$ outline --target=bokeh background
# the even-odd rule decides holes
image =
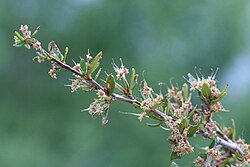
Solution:
[[[121,57],[128,68],[135,67],[140,74],[144,71],[149,84],[159,90],[156,83],[161,82],[169,83],[169,79],[180,84],[184,82],[183,76],[189,72],[194,73],[194,67],[199,67],[205,75],[210,74],[212,68],[220,68],[217,77],[221,89],[227,83],[229,84],[228,95],[223,102],[224,106],[232,112],[219,114],[217,118],[227,125],[231,125],[231,118],[235,119],[237,127],[238,137],[244,136],[247,142],[250,142],[250,102],[250,5],[250,1],[242,0],[178,1],[165,0],[155,1],[129,0],[125,1],[107,0],[71,0],[57,1],[45,0],[41,1],[35,0],[0,0],[0,128],[0,167],[7,167],[113,167],[142,166],[146,167],[159,166],[168,166],[170,147],[166,139],[168,135],[165,131],[157,128],[148,128],[144,122],[140,123],[137,118],[118,113],[118,111],[130,112],[134,110],[131,106],[117,102],[112,106],[108,125],[104,128],[98,118],[94,120],[86,113],[79,112],[88,107],[94,95],[90,93],[85,94],[81,92],[71,93],[70,88],[63,86],[70,83],[68,79],[72,75],[66,71],[61,71],[57,80],[51,79],[47,73],[50,67],[50,63],[40,64],[32,61],[34,51],[12,47],[14,31],[19,29],[20,24],[28,24],[33,31],[38,25],[42,26],[38,37],[45,48],[50,40],[54,40],[62,50],[68,45],[70,49],[69,59],[79,60],[79,56],[84,56],[89,48],[94,55],[101,49],[104,53],[102,68],[108,72],[112,72],[111,64],[112,58],[118,62]],[[176,162],[181,166],[193,166],[192,162],[196,155],[197,151]],[[191,141],[194,146],[204,146],[207,142],[198,137]]]

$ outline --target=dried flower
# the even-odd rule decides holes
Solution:
[[[144,119],[145,119],[147,115],[146,112],[141,112],[143,113],[140,113],[138,118],[140,122]]]
[[[220,91],[219,89],[213,86],[214,87],[211,87],[212,96],[215,98],[219,96],[221,92]]]
[[[144,111],[145,110],[150,110],[150,108],[152,105],[152,99],[150,98],[145,99],[143,102],[142,100],[141,107]]]
[[[156,95],[158,96],[154,99],[153,100],[154,103],[159,105],[160,104],[164,103],[164,100],[162,95]]]
[[[216,82],[213,77],[212,79],[212,76],[207,76],[209,77],[205,80],[207,84],[211,87],[215,85],[216,83]]]
[[[27,39],[28,38],[32,38],[30,37],[31,35],[31,31],[27,31],[23,33],[23,36]]]
[[[199,90],[200,90],[202,86],[202,82],[198,81],[194,81],[190,83],[190,91]]]
[[[152,88],[147,86],[146,84],[143,89],[143,92],[144,94],[149,96],[149,94],[150,96],[152,92]]]
[[[189,101],[184,101],[186,102],[182,103],[182,106],[183,110],[188,111],[190,111],[192,107],[192,103]]]
[[[77,90],[79,87],[80,89],[81,80],[82,79],[78,78],[74,80],[72,80],[71,88],[72,92],[78,91]]]
[[[212,157],[213,159],[218,160],[220,159],[221,153],[221,152],[212,148],[213,149],[207,149],[206,153]]]
[[[211,108],[212,111],[215,112],[222,111],[223,109],[223,107],[221,103],[220,102],[216,102],[216,104],[214,104]]]
[[[54,69],[50,69],[48,73],[52,78],[57,79],[56,71]]]
[[[178,118],[180,118],[182,115],[183,114],[183,110],[180,108],[178,108],[174,110],[174,116]]]
[[[51,77],[55,79],[57,78],[56,71],[60,69],[60,66],[58,65],[54,62],[50,65],[52,65],[52,68],[48,71],[50,72],[48,72]]]
[[[204,163],[204,159],[198,156],[194,161],[193,163],[197,166],[202,166]]]
[[[14,36],[14,40],[15,44],[19,44],[20,42],[19,38],[16,36]]]
[[[81,69],[79,68],[81,68],[79,63],[75,64],[76,65],[72,68],[78,71]]]
[[[104,107],[100,104],[102,103],[99,103],[96,99],[94,102],[90,104],[89,108],[87,109],[89,112],[89,114],[93,115],[97,113],[99,115],[101,115],[103,112]]]
[[[195,113],[193,116],[193,119],[194,123],[198,123],[201,117],[199,114]]]
[[[37,41],[33,44],[33,48],[35,48],[37,50],[41,50],[42,49],[41,44],[39,41]]]
[[[86,60],[89,61],[93,59],[93,58],[90,53],[88,49],[88,54],[86,56]]]
[[[21,31],[23,32],[21,33],[26,33],[24,32],[28,31],[28,26],[26,25],[21,25],[20,30]]]
[[[38,63],[41,63],[45,61],[46,60],[48,59],[44,58],[38,57],[37,59]]]
[[[121,70],[124,74],[128,74],[129,72],[129,71],[126,67],[122,66],[121,65]]]
[[[103,90],[99,89],[97,92],[98,97],[101,99],[106,99],[107,97],[107,96]]]

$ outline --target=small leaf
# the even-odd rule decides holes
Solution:
[[[97,69],[100,64],[99,62],[101,59],[103,54],[101,53],[103,52],[99,52],[92,61],[89,65],[88,68],[88,72],[87,72],[90,77],[91,77],[92,73]]]
[[[181,156],[180,156],[175,152],[172,151],[170,158],[170,161],[172,161],[176,159],[181,159]]]
[[[93,87],[90,87],[86,85],[87,86],[81,86],[81,88],[84,92],[88,92],[93,90]]]
[[[110,96],[113,94],[115,87],[115,82],[114,78],[112,74],[111,74],[107,77],[106,82],[106,87],[107,95]]]
[[[137,82],[137,76],[135,72],[135,70],[136,69],[132,68],[131,76],[129,88],[129,93],[132,94],[132,91],[135,86]]]
[[[20,44],[13,44],[14,47],[22,47],[23,45],[23,43],[18,43]]]
[[[211,94],[211,90],[207,83],[204,82],[202,85],[201,93],[204,97],[209,98],[209,97]]]
[[[28,49],[30,49],[31,48],[29,44],[24,44],[24,47]]]
[[[227,91],[228,83],[224,88],[220,95],[214,100],[211,102],[211,106],[212,106],[223,99],[227,94],[226,89]]]
[[[44,55],[40,52],[36,52],[37,55],[42,58],[46,58],[48,57]]]
[[[59,61],[61,61],[59,57],[57,57],[59,56],[55,54],[51,54],[52,57]]]
[[[67,47],[66,46],[64,56],[64,60],[62,61],[66,62],[67,54],[68,56],[69,48]]]
[[[86,73],[86,63],[84,59],[81,59],[80,64],[81,71],[84,76]]]
[[[179,167],[179,165],[177,163],[173,162],[171,163],[171,167]]]
[[[15,30],[15,34],[22,43],[24,43],[24,38],[16,31]]]
[[[199,125],[195,125],[197,126],[190,126],[188,130],[188,134],[187,137],[191,137],[195,135],[198,129]]]
[[[216,139],[212,140],[211,144],[209,146],[210,149],[214,147],[216,142],[215,140]]]
[[[188,127],[189,121],[187,118],[183,118],[180,125],[179,124],[179,128],[180,132],[182,132],[184,128]]]
[[[184,101],[187,101],[188,99],[189,94],[188,93],[188,86],[185,82],[185,84],[183,84],[182,89],[182,93]]]
[[[32,39],[38,32],[40,28],[40,26],[38,26],[31,36]]]
[[[191,118],[194,114],[197,106],[195,106],[193,110],[188,114],[188,118]]]
[[[153,123],[155,124],[150,123],[146,123],[147,126],[152,127],[158,127],[164,122],[159,122],[157,123]]]
[[[208,131],[207,130],[203,125],[199,127],[201,128],[200,129],[204,132]]]
[[[108,122],[108,118],[107,120],[109,111],[109,104],[105,109],[103,113],[102,122],[102,124],[103,126],[107,124]]]
[[[167,116],[170,110],[170,105],[166,94],[163,99],[164,99],[164,108],[165,106],[164,111]]]
[[[96,74],[94,80],[97,80],[99,76],[102,69],[101,67]]]
[[[233,157],[237,159],[238,161],[242,162],[244,160],[242,156],[240,155],[238,151],[236,151],[233,155]]]
[[[132,105],[133,105],[135,109],[140,110],[141,110],[141,109],[140,105],[134,102]]]
[[[63,59],[63,56],[60,51],[58,47],[53,40],[48,44],[48,50],[51,55],[56,59],[60,61],[64,60]]]

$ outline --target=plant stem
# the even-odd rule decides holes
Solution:
[[[217,126],[215,126],[216,130],[216,133],[223,137],[222,138],[218,137],[217,138],[217,144],[219,144],[227,148],[233,152],[238,151],[240,155],[244,155],[244,153],[241,148],[238,147],[237,144],[232,141],[222,132],[220,130]],[[46,51],[43,49],[41,49],[41,52],[48,57],[51,61],[55,62],[63,68],[64,68],[69,71],[70,71],[75,74],[84,78],[86,78],[81,72],[76,70],[72,67],[62,61],[57,60]],[[114,92],[111,96],[112,99],[118,100],[132,104],[135,103],[139,105],[141,105],[141,102],[137,100],[131,95],[127,95],[128,98],[125,97],[115,93]],[[97,90],[102,89],[100,90],[104,90],[104,89],[99,83],[92,79],[84,79],[89,83]],[[167,117],[167,115],[157,109],[155,109],[150,112],[152,112],[156,115],[163,119]],[[208,133],[201,130],[199,130],[199,132],[203,137],[208,138],[209,138]],[[204,165],[210,163],[210,158],[208,157],[205,162]],[[32,43],[28,43],[28,44],[32,46]],[[212,119],[208,119],[211,121],[212,121]]]

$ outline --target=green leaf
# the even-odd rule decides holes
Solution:
[[[107,95],[110,96],[113,94],[115,87],[115,82],[114,78],[112,74],[109,74],[107,78],[106,79],[106,87]]]
[[[24,43],[24,38],[16,31],[15,30],[15,34],[22,43]]]
[[[90,78],[92,74],[96,69],[97,69],[100,64],[99,62],[101,59],[103,54],[101,53],[103,52],[99,52],[95,57],[90,64],[89,64],[87,73],[89,76]]]
[[[67,54],[68,56],[69,48],[67,46],[65,49],[64,57],[63,61],[66,62]]]
[[[228,83],[224,88],[220,95],[214,100],[211,102],[211,106],[212,106],[223,99],[227,94],[226,89],[227,91]]]
[[[191,137],[194,136],[194,133],[195,135],[198,129],[199,125],[195,125],[197,126],[190,126],[188,130],[188,134],[187,137]]]
[[[59,56],[55,54],[51,54],[52,57],[59,61],[61,61],[59,57],[57,57]]]
[[[203,125],[199,127],[201,128],[200,129],[204,132],[208,131],[207,130]]]
[[[31,60],[35,61],[39,61],[38,60],[40,57],[41,56],[36,56]]]
[[[28,49],[30,49],[31,48],[29,44],[24,44],[24,47]]]
[[[99,76],[102,69],[101,67],[96,74],[94,80],[97,80]]]
[[[84,76],[86,73],[86,63],[84,59],[81,59],[80,64],[81,71]]]
[[[42,58],[46,58],[48,57],[39,52],[36,52],[37,55]]]
[[[20,44],[13,44],[14,47],[22,47],[23,45],[23,43],[18,43]]]
[[[132,90],[133,90],[137,82],[137,79],[138,75],[136,75],[135,70],[136,69],[132,68],[131,76],[129,88],[129,93],[132,94]]]
[[[242,156],[240,155],[238,151],[236,151],[233,155],[233,157],[237,159],[238,161],[242,162],[244,160]]]
[[[146,123],[147,126],[152,127],[160,127],[158,126],[162,125],[163,122],[159,122],[157,123],[153,123],[155,124],[150,123]]]
[[[63,56],[60,51],[58,47],[53,40],[48,44],[48,50],[51,55],[56,59],[59,61],[62,61],[64,59]]]
[[[177,155],[177,153],[172,151],[170,158],[170,162],[171,161],[178,159],[181,159],[181,156]]]
[[[204,82],[202,85],[201,93],[204,97],[209,98],[209,97],[211,94],[211,90],[207,83]]]
[[[189,97],[188,90],[188,86],[185,82],[185,84],[183,84],[182,89],[183,100],[186,101],[188,100],[188,95]]]
[[[166,94],[163,99],[164,99],[164,111],[167,116],[170,110],[170,105]]]
[[[214,147],[216,142],[215,140],[216,139],[212,140],[211,144],[209,146],[210,149]]]
[[[90,87],[86,85],[87,86],[81,86],[81,89],[85,92],[89,92],[93,90],[93,87]]]
[[[180,132],[182,132],[184,128],[188,127],[189,121],[187,118],[183,118],[180,125],[179,124],[179,128]]]
[[[128,83],[124,74],[122,78],[121,77],[122,84],[125,90],[129,90],[129,85],[126,83]]]

